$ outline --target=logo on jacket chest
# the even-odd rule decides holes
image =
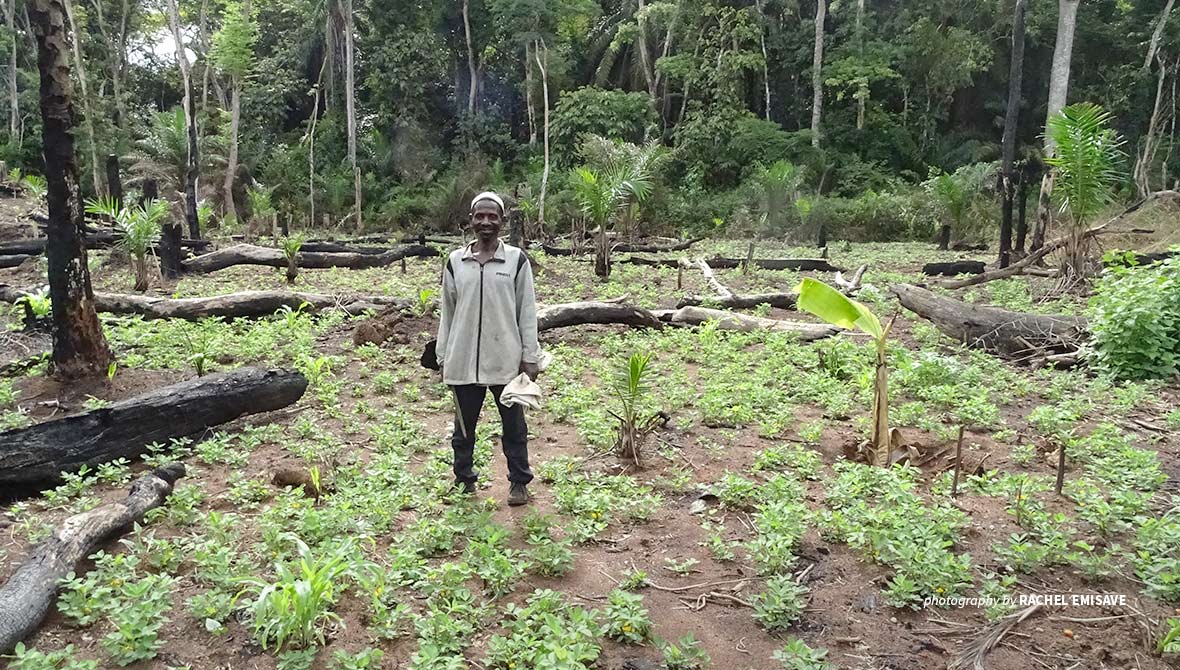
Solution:
[[[509,273],[500,271],[496,271],[496,276],[501,277],[511,278],[511,276]]]

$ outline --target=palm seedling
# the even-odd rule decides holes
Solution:
[[[287,261],[286,279],[288,284],[294,284],[298,273],[298,258],[299,252],[305,239],[302,233],[295,233],[284,238],[279,242]]]
[[[169,205],[167,201],[156,199],[148,201],[141,205],[120,205],[115,199],[107,197],[87,201],[85,210],[89,213],[109,217],[114,223],[119,235],[116,247],[128,253],[132,259],[135,276],[135,291],[145,291],[148,286],[148,271],[146,258],[151,249],[159,240],[161,232],[161,222],[169,212]]]
[[[831,324],[848,329],[859,329],[872,337],[876,346],[876,365],[872,414],[872,434],[868,447],[870,462],[875,466],[889,466],[895,435],[889,428],[886,353],[886,340],[893,321],[883,327],[877,317],[864,305],[845,296],[827,284],[811,278],[804,278],[796,290],[799,295],[797,306],[799,310],[808,312]]]
[[[952,226],[957,230],[961,230],[963,221],[969,202],[968,190],[960,179],[953,175],[943,173],[937,176],[929,183],[930,191],[943,209],[946,216],[940,230],[939,237],[939,250],[945,250],[949,248]]]
[[[1055,189],[1060,198],[1061,214],[1068,214],[1068,235],[1061,274],[1063,283],[1085,277],[1088,247],[1087,224],[1092,217],[1113,201],[1115,186],[1124,178],[1120,166],[1124,155],[1120,148],[1123,141],[1109,125],[1113,116],[1097,105],[1090,103],[1078,103],[1064,108],[1048,121],[1046,133],[1056,145],[1056,153],[1045,160],[1056,170]]]
[[[619,145],[601,138],[597,138],[590,142],[587,150],[598,157],[596,161],[604,166],[599,169],[581,167],[574,170],[571,177],[575,199],[580,209],[591,224],[597,226],[598,234],[595,267],[595,274],[605,280],[610,274],[610,247],[607,229],[617,222],[632,222],[637,218],[638,206],[646,200],[653,188],[653,172],[661,156],[659,145],[652,143],[638,147],[631,145]]]
[[[253,238],[257,227],[257,222],[271,222],[272,232],[274,229],[273,220],[277,213],[272,197],[273,189],[259,186],[248,189],[248,196],[252,212],[251,220],[247,227],[246,234],[248,238]]]
[[[619,423],[619,432],[615,445],[615,451],[618,456],[635,462],[637,468],[642,466],[642,447],[647,437],[656,427],[658,420],[662,418],[662,413],[656,412],[646,417],[642,417],[642,405],[647,398],[650,390],[646,380],[652,355],[648,353],[635,353],[628,359],[627,366],[613,382],[612,390],[619,402],[619,412],[607,410]]]

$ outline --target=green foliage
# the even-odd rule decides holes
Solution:
[[[349,556],[353,548],[351,542],[345,542],[332,552],[317,555],[301,540],[292,536],[298,550],[299,561],[295,568],[283,561],[275,564],[276,579],[272,582],[254,578],[243,580],[247,590],[242,593],[250,593],[253,597],[251,606],[255,639],[262,648],[278,650],[287,647],[298,648],[325,641],[323,627],[328,621],[338,621],[339,617],[331,609],[344,586],[340,581],[350,570]]]
[[[99,666],[97,661],[78,659],[74,657],[74,646],[71,644],[62,649],[46,653],[33,648],[26,647],[23,642],[17,642],[11,656],[6,656],[11,660],[7,667],[11,670],[98,670]]]
[[[648,130],[657,124],[658,118],[650,97],[644,93],[602,89],[591,86],[587,86],[563,93],[551,114],[551,143],[556,150],[555,156],[570,156],[583,135],[596,135],[611,139],[634,143],[642,142],[647,136]]]
[[[706,670],[711,667],[711,659],[700,641],[696,640],[690,632],[675,643],[665,641],[659,644],[667,670]]]
[[[826,661],[828,651],[824,649],[816,649],[809,646],[800,638],[791,639],[781,650],[774,651],[774,658],[781,663],[782,670],[830,670],[833,666]]]
[[[239,78],[249,73],[254,63],[254,51],[258,36],[258,28],[252,16],[248,15],[241,3],[232,1],[226,4],[221,27],[212,37],[212,47],[209,56],[214,65],[223,72]]]
[[[800,584],[790,575],[777,575],[767,580],[765,590],[751,598],[755,618],[767,631],[774,632],[787,630],[797,620],[802,616],[807,588]]]
[[[1097,283],[1088,313],[1095,363],[1103,371],[1117,378],[1128,379],[1167,379],[1180,372],[1180,258],[1171,258],[1158,265],[1135,269],[1109,268]]]
[[[651,635],[652,623],[647,610],[642,607],[643,596],[615,588],[608,596],[608,604],[604,611],[606,636],[624,642],[639,644],[649,639]]]
[[[528,596],[523,607],[510,603],[505,609],[505,635],[493,635],[488,641],[484,666],[494,670],[523,670],[527,668],[550,670],[590,670],[602,651],[597,639],[602,635],[602,627],[597,620],[597,613],[564,603],[561,593],[540,588]]]
[[[1124,155],[1120,148],[1122,141],[1114,130],[1108,127],[1113,116],[1094,103],[1077,103],[1065,107],[1047,121],[1046,134],[1056,145],[1056,153],[1045,160],[1058,171],[1053,194],[1060,199],[1062,211],[1069,213],[1075,227],[1079,227],[1113,200],[1113,189],[1123,178],[1119,165]]]

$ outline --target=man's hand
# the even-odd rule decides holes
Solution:
[[[540,373],[538,363],[522,361],[519,368],[520,372],[523,372],[528,375],[531,380],[536,380]]]

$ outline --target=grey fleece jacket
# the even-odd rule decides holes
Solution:
[[[451,252],[443,269],[442,312],[437,337],[436,354],[443,371],[443,382],[449,385],[505,385],[518,375],[521,362],[538,362],[539,350],[534,282],[530,264],[522,250],[500,241],[493,258],[482,265],[476,260],[473,249],[474,242]]]

